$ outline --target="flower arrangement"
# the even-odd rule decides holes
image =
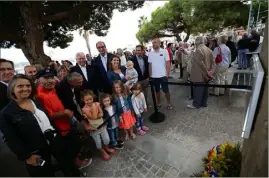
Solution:
[[[240,144],[233,144],[226,142],[225,143],[213,147],[208,151],[208,155],[202,159],[204,164],[203,165],[204,169],[205,170],[200,173],[196,174],[193,175],[196,177],[239,177],[240,175],[241,161],[242,157],[240,148]]]

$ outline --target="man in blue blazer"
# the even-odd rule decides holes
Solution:
[[[143,86],[144,90],[145,97],[147,98],[148,94],[147,90],[149,83],[149,70],[148,65],[149,67],[148,58],[145,54],[144,50],[145,50],[143,45],[137,45],[136,48],[136,54],[135,56],[131,58],[131,60],[134,64],[134,67],[138,73],[138,82]]]
[[[109,71],[109,66],[111,59],[111,57],[114,55],[110,53],[107,53],[107,51],[105,43],[101,41],[100,41],[96,43],[96,47],[99,52],[99,55],[93,60],[93,64],[96,66],[99,71],[100,77],[99,75],[100,85],[100,91],[104,93],[107,93],[112,94],[112,89],[109,81],[107,75],[107,71]]]

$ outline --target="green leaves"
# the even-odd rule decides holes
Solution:
[[[153,36],[157,34],[161,37],[164,37],[168,35],[177,36],[183,31],[194,34],[201,33],[218,30],[223,27],[234,25],[239,26],[246,26],[248,19],[248,14],[249,6],[245,3],[241,1],[211,1],[189,0],[175,0],[167,2],[163,7],[160,7],[153,12],[151,21],[141,27],[137,34],[137,38],[141,40],[149,40]],[[268,3],[262,2],[262,7],[268,8]],[[154,30],[151,29],[154,27]]]
[[[36,9],[40,15],[38,18],[43,27],[45,40],[49,46],[55,48],[58,46],[61,48],[65,48],[73,39],[73,35],[69,32],[83,28],[85,30],[89,30],[99,36],[103,36],[106,35],[110,26],[110,21],[113,15],[113,10],[117,9],[121,12],[128,10],[134,10],[143,6],[144,1],[60,1],[62,2],[54,1],[38,1],[38,9]],[[0,47],[4,47],[8,48],[20,42],[25,39],[22,38],[26,31],[24,22],[21,17],[20,6],[26,3],[22,1],[18,2],[1,1],[0,4]]]

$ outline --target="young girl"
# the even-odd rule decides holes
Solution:
[[[124,142],[120,140],[118,134],[118,130],[120,118],[116,111],[116,107],[113,105],[111,105],[111,101],[112,101],[111,95],[107,94],[104,94],[101,98],[103,108],[104,118],[104,119],[108,119],[106,120],[107,124],[107,129],[110,139],[110,146],[116,149],[123,149],[124,147]]]
[[[131,88],[133,95],[132,93],[131,99],[134,112],[136,116],[136,125],[137,133],[140,135],[144,135],[147,133],[145,132],[149,130],[143,123],[143,113],[146,112],[147,112],[147,106],[144,94],[143,93],[141,90],[142,90],[141,85],[137,83],[133,85],[132,90]]]
[[[108,133],[105,126],[99,128],[100,125],[103,124],[103,113],[99,103],[97,102],[93,102],[95,97],[92,91],[90,90],[84,90],[82,94],[82,100],[83,100],[85,104],[82,110],[82,111],[84,115],[87,119],[89,123],[89,128],[87,129],[91,130],[90,134],[95,142],[97,149],[99,149],[102,155],[103,160],[110,160],[110,158],[111,158],[109,154],[111,154],[115,153],[115,150],[108,147],[108,145],[110,141]],[[103,141],[103,145],[102,147],[102,143]]]
[[[130,136],[133,140],[136,137],[133,131],[133,126],[134,126],[136,121],[134,117],[131,112],[130,108],[130,104],[127,99],[127,96],[125,88],[122,82],[118,80],[113,82],[113,91],[114,101],[116,108],[117,112],[120,116],[120,122],[119,127],[124,129],[125,133],[125,140],[128,140]]]
[[[127,66],[126,73],[126,78],[127,82],[125,83],[126,87],[127,85],[129,89],[131,89],[134,83],[135,84],[138,80],[138,74],[136,70],[135,68],[134,70],[134,65],[132,61],[128,60],[126,66]]]

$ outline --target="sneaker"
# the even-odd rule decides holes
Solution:
[[[191,104],[192,105],[187,105],[187,108],[192,109],[198,109],[196,107]]]
[[[142,126],[142,130],[144,131],[148,131],[150,129],[146,126]]]
[[[124,141],[120,140],[117,140],[117,143],[121,145],[124,145]]]
[[[137,135],[138,134],[142,136],[146,134],[146,132],[141,129],[137,131]]]
[[[116,152],[117,151],[113,148],[110,148],[106,149],[106,152],[110,154],[115,154]]]
[[[111,158],[112,157],[108,154],[104,154],[103,153],[102,158],[104,161],[109,161]]]
[[[124,145],[122,144],[118,144],[112,147],[115,148],[113,149],[120,150],[124,148]]]
[[[80,166],[79,169],[80,170],[84,168],[89,166],[92,162],[92,161],[91,157],[90,159],[87,159],[83,160],[83,161]]]

